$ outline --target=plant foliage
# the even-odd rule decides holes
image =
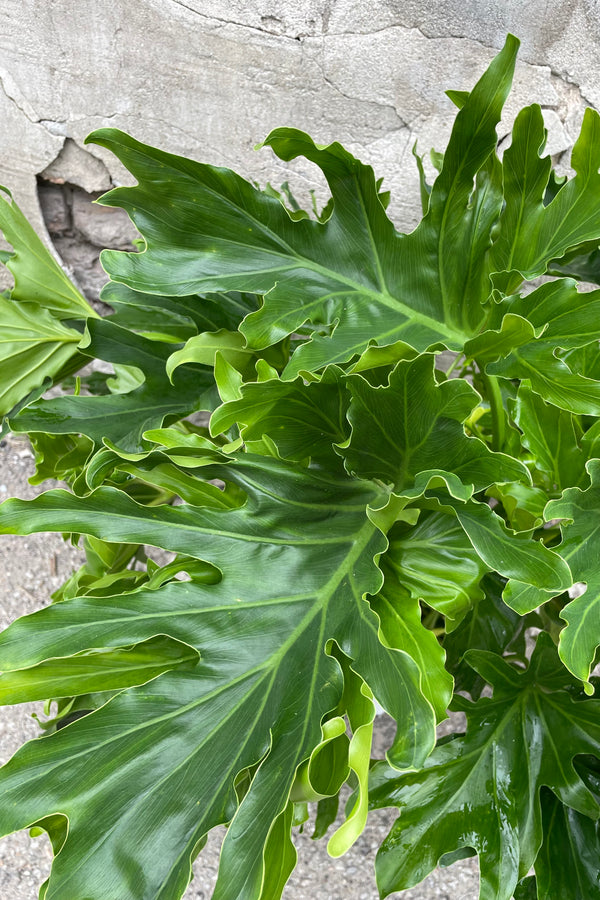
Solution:
[[[296,861],[292,834],[308,802],[317,802],[316,837],[329,831],[345,784],[353,791],[328,850],[339,856],[360,836],[370,807],[397,807],[401,813],[380,850],[375,871],[382,897],[416,884],[436,866],[477,852],[481,871],[481,900],[589,900],[600,895],[600,702],[592,697],[600,630],[600,289],[581,290],[578,280],[600,284],[600,116],[588,109],[572,157],[574,177],[560,180],[543,152],[545,135],[540,106],[530,105],[515,120],[511,147],[498,158],[496,127],[511,83],[518,42],[512,36],[470,93],[450,93],[459,109],[439,173],[430,186],[419,161],[424,215],[412,234],[398,233],[386,212],[387,198],[372,170],[336,143],[321,147],[295,128],[277,128],[264,142],[283,161],[302,156],[322,169],[332,196],[321,215],[304,213],[287,191],[259,190],[239,175],[153,149],[112,128],[94,132],[88,140],[112,151],[138,182],[109,192],[100,203],[125,209],[142,235],[141,250],[102,253],[110,315],[101,318],[62,273],[7,193],[0,201],[0,227],[14,250],[3,255],[16,286],[0,298],[0,406],[5,430],[28,434],[36,455],[35,483],[60,478],[68,489],[48,489],[31,502],[11,498],[0,506],[0,534],[60,531],[81,543],[87,558],[46,608],[16,621],[0,635],[0,702],[53,701],[54,718],[0,770],[0,830],[41,829],[49,833],[57,858],[39,897],[49,900],[174,900],[182,896],[208,831],[227,825],[213,900],[278,900]],[[398,725],[385,760],[370,760],[376,699]],[[466,713],[467,728],[436,743],[436,728],[449,709]],[[84,368],[97,359],[114,368],[111,377]],[[145,546],[171,552],[158,563]]]

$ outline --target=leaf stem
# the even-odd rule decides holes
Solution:
[[[446,371],[446,377],[449,378],[452,373],[460,362],[464,360],[464,355],[458,352],[455,358],[449,367]]]
[[[493,451],[500,451],[504,445],[505,435],[505,421],[504,410],[501,392],[497,377],[485,373],[483,367],[480,367],[480,376],[487,395],[487,399],[490,405],[490,409],[492,424],[492,440],[491,445]]]

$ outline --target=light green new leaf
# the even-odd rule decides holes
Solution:
[[[590,671],[594,661],[596,648],[600,645],[600,545],[598,537],[600,530],[600,460],[591,460],[587,466],[592,485],[584,491],[576,487],[566,489],[560,499],[551,501],[546,508],[546,518],[567,520],[561,526],[563,538],[557,550],[570,566],[575,581],[585,583],[586,589],[584,594],[568,603],[561,612],[561,616],[568,624],[561,632],[559,648],[561,658],[569,670],[586,683],[586,690],[592,693],[593,689],[589,683]]]
[[[8,190],[0,186],[0,230],[14,249],[5,263],[14,276],[15,284],[11,294],[13,300],[37,304],[58,319],[85,319],[98,316],[68,278],[16,204]]]
[[[70,434],[78,432],[87,436],[100,446],[106,439],[123,450],[135,453],[149,446],[142,436],[145,430],[161,426],[166,417],[182,417],[209,402],[209,394],[214,382],[210,368],[179,368],[171,383],[165,372],[166,362],[172,350],[172,345],[150,340],[111,323],[109,319],[88,321],[89,343],[81,350],[88,355],[110,362],[137,366],[144,373],[145,379],[140,386],[128,392],[94,397],[82,396],[65,396],[32,404],[20,414],[10,420],[10,428],[16,432],[44,432],[52,434]]]
[[[75,355],[82,336],[77,330],[67,327],[45,310],[32,303],[18,303],[0,296],[0,417],[6,414],[31,391],[43,383],[46,378],[56,375],[70,358]]]
[[[386,214],[372,169],[359,162],[337,143],[319,147],[305,133],[292,129],[276,129],[265,142],[284,161],[303,156],[320,167],[328,181],[335,206],[326,223],[303,218],[293,221],[277,199],[259,191],[229,170],[210,167],[154,150],[113,129],[102,129],[87,138],[113,151],[138,180],[137,187],[112,190],[101,202],[126,208],[146,240],[144,253],[103,252],[103,262],[112,279],[141,292],[179,296],[208,291],[249,291],[265,295],[263,307],[245,320],[242,329],[251,347],[264,348],[295,332],[308,320],[318,327],[335,325],[332,335],[318,335],[297,350],[285,373],[289,377],[333,363],[346,361],[374,342],[385,345],[401,340],[421,350],[441,341],[457,350],[484,319],[481,304],[488,295],[488,272],[482,250],[490,243],[490,230],[502,207],[498,164],[485,166],[496,146],[496,126],[510,86],[518,42],[512,35],[475,87],[458,115],[440,175],[432,188],[428,213],[418,229],[410,235],[398,235]],[[176,196],[177,220],[164,215]]]
[[[390,374],[388,385],[374,387],[360,375],[352,375],[345,379],[352,396],[348,414],[352,429],[351,438],[340,452],[349,471],[364,478],[377,478],[393,485],[397,494],[412,486],[415,476],[437,469],[452,473],[478,492],[495,482],[530,481],[529,472],[519,461],[503,454],[491,452],[481,439],[467,437],[462,424],[480,401],[479,394],[464,380],[452,379],[438,384],[435,377],[433,355],[423,354],[413,360],[400,360]]]
[[[480,868],[480,900],[510,900],[520,878],[525,876],[536,858],[543,836],[540,788],[549,787],[560,801],[584,816],[598,819],[600,808],[572,763],[577,754],[600,754],[600,702],[592,700],[574,701],[565,690],[557,690],[555,673],[560,667],[552,641],[542,633],[527,671],[510,666],[500,657],[484,651],[469,651],[466,659],[485,680],[494,685],[494,698],[483,698],[473,704],[462,702],[468,718],[467,734],[438,747],[420,771],[399,777],[382,763],[374,768],[371,793],[373,807],[398,806],[402,812],[379,850],[376,866],[378,884],[382,896],[417,885],[446,855],[472,847],[478,852]]]
[[[275,820],[268,836],[264,851],[264,878],[259,900],[278,900],[296,864],[297,858],[297,852],[291,837],[291,832],[293,821],[293,803],[290,802]]]
[[[342,665],[344,673],[344,697],[348,720],[352,733],[349,744],[347,762],[355,777],[358,786],[354,796],[354,802],[350,810],[346,810],[346,819],[328,840],[328,853],[333,857],[338,857],[344,854],[354,843],[363,831],[366,825],[369,805],[368,792],[368,783],[376,709],[373,700],[373,695],[364,681],[348,670],[348,663],[343,660]]]
[[[105,539],[148,543],[208,561],[224,574],[218,585],[176,581],[157,590],[143,589],[115,597],[73,598],[15,622],[0,638],[3,671],[22,670],[60,655],[64,667],[83,650],[120,648],[163,634],[197,649],[202,659],[195,669],[166,672],[146,686],[126,690],[93,715],[24,748],[0,773],[0,788],[6,801],[0,812],[2,831],[11,831],[58,812],[70,816],[69,837],[50,880],[47,899],[81,893],[93,900],[123,900],[130,879],[143,870],[146,895],[163,898],[179,896],[188,879],[191,848],[208,829],[234,815],[233,780],[239,771],[263,760],[228,830],[216,896],[259,898],[263,877],[263,851],[274,821],[286,806],[296,769],[319,742],[321,718],[339,702],[340,670],[324,649],[333,638],[382,704],[400,724],[389,758],[400,766],[420,765],[432,746],[435,716],[421,692],[419,668],[406,652],[386,647],[379,639],[379,620],[362,596],[376,593],[383,579],[375,563],[387,542],[366,515],[367,504],[379,501],[375,486],[293,468],[273,460],[245,455],[225,466],[202,470],[207,476],[236,481],[249,495],[242,508],[223,510],[187,506],[142,508],[118,490],[103,487],[83,499],[55,490],[32,501],[8,501],[0,507],[0,533],[50,530],[83,532]],[[122,761],[118,770],[111,764],[116,755]],[[138,831],[145,840],[131,841]]]
[[[536,330],[531,323],[521,316],[513,313],[506,313],[497,329],[489,328],[465,343],[464,352],[467,357],[476,359],[480,364],[506,355],[517,348],[530,343],[543,332],[543,328]],[[498,320],[497,306],[492,309],[492,320]]]
[[[167,375],[171,378],[173,373],[178,367],[187,363],[196,363],[214,367],[216,353],[221,353],[230,364],[242,371],[248,366],[254,356],[253,352],[245,348],[246,342],[244,337],[239,332],[222,329],[215,332],[204,332],[189,338],[181,349],[177,350],[168,358],[166,366]]]

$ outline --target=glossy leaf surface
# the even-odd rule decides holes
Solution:
[[[495,127],[510,86],[518,42],[511,38],[475,88],[458,116],[441,174],[432,189],[428,212],[420,227],[411,235],[398,235],[383,209],[373,169],[360,163],[338,144],[320,148],[307,135],[293,129],[277,129],[264,141],[284,161],[301,155],[321,168],[333,195],[333,212],[325,223],[291,218],[276,198],[258,191],[231,171],[197,164],[147,147],[115,130],[105,129],[94,133],[89,139],[113,151],[138,179],[138,187],[113,190],[102,202],[126,208],[148,244],[144,254],[103,253],[103,262],[112,278],[142,292],[179,296],[196,292],[243,290],[267,295],[261,309],[246,319],[242,329],[252,347],[265,347],[296,331],[307,320],[317,324],[337,323],[331,337],[316,337],[298,350],[288,368],[289,375],[346,360],[363,351],[373,339],[384,346],[400,339],[422,351],[439,340],[456,349],[484,317],[477,303],[467,309],[463,302],[472,287],[480,303],[485,299],[480,258],[502,201],[498,183],[481,185],[477,205],[469,205],[472,181],[496,145]],[[166,222],[161,211],[166,197],[178,194],[177,227]],[[458,223],[463,244],[458,254],[456,246]],[[408,262],[413,258],[421,260],[418,268]]]
[[[337,143],[323,146],[296,128],[276,128],[264,142],[283,164],[299,159],[320,169],[332,194],[322,209],[303,210],[287,184],[261,189],[236,173],[154,149],[115,129],[103,129],[89,138],[117,155],[137,184],[112,190],[101,202],[126,209],[142,235],[135,253],[104,252],[109,281],[101,295],[113,312],[102,319],[88,305],[8,197],[0,198],[0,228],[14,249],[0,254],[15,276],[15,289],[0,296],[0,437],[12,430],[30,436],[40,497],[0,504],[0,536],[56,531],[83,549],[84,561],[38,610],[0,633],[0,705],[45,700],[41,738],[26,745],[0,770],[0,830],[47,830],[56,856],[52,873],[39,892],[47,900],[180,900],[211,828],[227,826],[212,900],[280,900],[297,857],[293,836],[316,808],[313,837],[329,836],[328,851],[337,858],[358,839],[371,806],[399,806],[401,814],[378,855],[377,878],[382,896],[415,884],[437,865],[479,854],[482,900],[591,900],[599,891],[600,711],[593,671],[600,645],[598,522],[600,465],[600,291],[583,289],[576,281],[600,282],[600,117],[588,110],[573,153],[574,178],[559,177],[545,156],[541,109],[534,104],[517,116],[509,148],[499,153],[496,130],[510,86],[518,42],[511,36],[473,89],[447,92],[458,111],[447,148],[432,151],[433,181],[417,156],[424,218],[410,235],[399,231],[387,213],[390,194],[371,168]],[[467,732],[457,720],[436,746],[435,729],[450,710],[467,712]],[[377,703],[395,719],[395,736],[380,744]],[[68,488],[43,490],[45,479],[60,479]],[[343,821],[331,828],[348,789]],[[523,284],[546,272],[543,285]]]
[[[378,880],[383,896],[416,884],[430,872],[444,855],[470,846],[478,851],[481,873],[480,900],[510,900],[520,878],[525,876],[536,857],[542,838],[541,786],[549,787],[561,801],[584,816],[598,819],[600,807],[573,766],[573,758],[582,752],[600,756],[600,721],[598,701],[573,701],[565,691],[547,688],[546,677],[554,670],[556,654],[550,642],[540,640],[527,672],[523,672],[506,664],[499,656],[482,651],[469,651],[468,661],[494,688],[494,698],[482,698],[474,704],[464,704],[469,722],[466,734],[436,749],[421,772],[397,777],[382,765],[375,770],[372,797],[374,806],[400,806],[401,815],[380,849],[377,862]],[[558,735],[570,734],[569,744],[556,740]],[[478,823],[476,831],[471,827],[474,815]]]
[[[586,491],[575,488],[571,488],[565,491],[561,499],[549,502],[547,509],[548,515],[565,521],[562,526],[563,538],[560,548],[561,555],[568,561],[576,581],[585,583],[586,588],[583,595],[571,601],[564,609],[560,616],[567,622],[567,627],[561,632],[560,653],[565,665],[576,675],[587,683],[594,660],[596,648],[600,645],[600,574],[598,570],[598,529],[600,525],[599,495],[600,491],[600,461],[595,460],[587,464],[592,483]]]

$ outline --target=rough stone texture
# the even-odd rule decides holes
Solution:
[[[0,177],[38,229],[52,239],[56,251],[93,299],[105,278],[97,259],[99,246],[126,247],[135,233],[117,212],[90,205],[100,192],[131,179],[108,152],[83,142],[90,130],[107,125],[119,127],[157,146],[215,164],[231,166],[250,179],[277,184],[290,177],[290,169],[265,150],[254,154],[252,149],[273,127],[289,124],[308,130],[320,143],[338,139],[383,175],[392,193],[391,215],[402,229],[412,228],[418,219],[418,187],[411,149],[416,140],[421,151],[445,147],[454,110],[443,90],[470,87],[512,30],[523,42],[512,95],[499,134],[506,139],[512,119],[522,104],[540,102],[549,131],[548,149],[564,169],[586,105],[600,107],[600,5],[597,0],[455,0],[433,3],[423,0],[253,0],[165,0],[95,2],[83,0],[0,0],[0,121],[2,125]],[[40,607],[77,562],[77,553],[55,535],[3,540],[0,545],[0,625]],[[287,890],[289,900],[376,900],[371,868],[374,851],[390,822],[376,819],[347,857],[333,862],[326,857],[324,845],[300,836],[302,861]],[[21,833],[0,844],[0,896],[5,900],[33,900],[49,866],[48,846]],[[464,861],[401,896],[409,900],[473,900],[477,895],[477,870],[473,861]],[[33,494],[25,479],[32,462],[25,443],[10,440],[0,450],[0,496]],[[37,731],[31,710],[4,711],[0,720],[0,762]],[[211,839],[196,868],[197,875],[185,900],[208,898],[216,875],[216,839]],[[302,197],[313,187],[323,197],[323,180],[311,164],[295,163],[290,181]]]
[[[289,123],[309,130],[320,143],[338,139],[384,174],[392,195],[391,214],[402,228],[413,228],[418,216],[418,188],[411,150],[416,139],[422,151],[445,145],[454,109],[443,89],[470,87],[511,30],[523,40],[513,94],[500,130],[505,135],[518,107],[536,100],[545,110],[551,152],[560,155],[573,144],[585,104],[600,105],[598,0],[533,0],[525,5],[515,0],[447,0],[442,4],[411,0],[303,0],[293,4],[281,0],[230,0],[148,0],[143,5],[119,0],[97,4],[87,0],[0,0],[0,119],[3,125],[0,183],[9,185],[28,215],[43,229],[36,188],[36,176],[67,182],[92,193],[129,179],[120,166],[104,149],[82,145],[87,133],[103,125],[117,126],[161,147],[217,164],[232,166],[250,178],[278,183],[288,177],[288,167],[265,150],[256,155],[251,148],[275,126]],[[324,189],[320,177],[310,164],[293,165],[297,187]],[[92,244],[104,238],[103,227]]]
[[[93,202],[102,192],[88,193],[73,180],[65,181],[62,177],[47,181],[47,170],[38,180],[38,198],[48,237],[54,250],[69,273],[84,290],[90,300],[97,302],[102,285],[106,282],[106,275],[98,261],[101,248],[132,249],[137,232],[125,212],[119,209],[97,205]]]

